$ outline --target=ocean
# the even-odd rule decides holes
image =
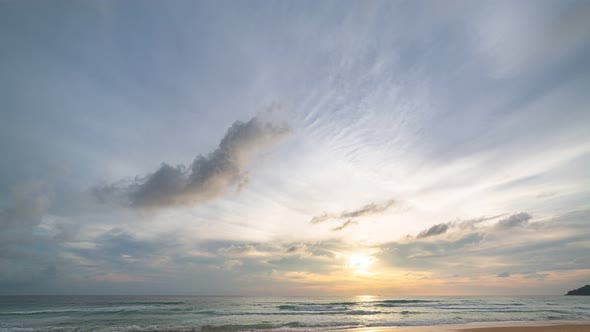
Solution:
[[[0,331],[244,331],[257,330],[308,331],[362,327],[401,326],[420,326],[482,322],[563,320],[570,321],[590,321],[590,297],[555,296],[541,297],[373,297],[369,296],[349,297],[213,297],[191,296],[0,296]]]

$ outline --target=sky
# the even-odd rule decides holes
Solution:
[[[141,1],[7,1],[0,4],[0,294],[170,294],[193,295],[503,295],[561,294],[590,282],[590,55],[590,3],[586,1]]]

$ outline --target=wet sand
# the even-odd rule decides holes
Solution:
[[[486,323],[476,324],[454,325],[429,326],[415,327],[388,327],[362,328],[346,330],[352,332],[590,332],[590,322],[576,322],[572,323],[568,322],[527,322],[523,323],[517,322],[511,323]]]
[[[501,327],[492,327],[470,328],[456,330],[463,332],[590,332],[590,324],[586,324],[580,325],[575,324],[573,325],[562,325],[540,326],[523,326]]]

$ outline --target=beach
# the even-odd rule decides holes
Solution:
[[[440,325],[430,326],[408,327],[389,327],[367,328],[352,329],[346,331],[353,332],[590,332],[590,321],[586,322],[563,322],[511,322],[489,323],[462,324],[456,325]]]
[[[561,325],[539,326],[523,326],[501,327],[472,328],[465,329],[461,329],[458,331],[469,332],[534,332],[532,331],[541,332],[586,332],[590,331],[590,324],[573,324],[569,325]]]

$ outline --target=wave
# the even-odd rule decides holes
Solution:
[[[385,300],[381,301],[377,301],[377,302],[384,303],[401,304],[416,303],[428,303],[439,302],[441,301],[427,300]]]
[[[361,305],[363,306],[370,305],[381,307],[394,307],[405,306],[413,304],[440,303],[439,301],[427,300],[403,300],[386,300],[380,301],[358,302],[341,302],[319,303],[293,303],[280,305],[276,307],[281,310],[291,310],[295,311],[299,310],[303,311],[314,310],[332,310],[336,309],[341,310],[347,310],[347,307]]]
[[[193,299],[164,297],[112,298],[99,297],[95,298],[89,297],[85,302],[75,298],[43,298],[37,303],[29,298],[17,299],[4,303],[0,309],[0,331],[39,331],[39,326],[43,326],[42,331],[67,332],[91,331],[100,332],[124,332],[139,331],[148,332],[175,331],[232,332],[248,330],[258,332],[264,330],[278,332],[311,330],[318,331],[360,327],[397,326],[425,326],[479,322],[547,320],[557,319],[570,320],[587,320],[590,305],[581,299],[543,298],[479,298],[475,297],[391,298],[372,298],[369,302],[350,298],[255,298],[239,297],[215,298],[210,301],[206,298]],[[558,303],[561,307],[553,306],[549,303]]]
[[[190,308],[167,308],[164,310],[160,307],[152,305],[135,305],[133,306],[120,306],[106,307],[84,308],[74,308],[70,309],[66,308],[58,309],[34,310],[28,311],[18,311],[0,312],[0,316],[5,315],[37,315],[52,314],[75,313],[110,313],[133,312],[143,312],[150,311],[148,312],[161,311],[167,312],[174,311],[190,311]]]
[[[381,311],[363,310],[348,310],[346,311],[297,311],[263,312],[230,312],[232,311],[224,312],[213,312],[214,315],[223,316],[247,316],[251,315],[270,316],[280,316],[295,315],[299,316],[308,315],[352,315],[350,316],[359,315],[373,315],[385,313]]]
[[[413,311],[403,310],[405,311],[401,311],[400,314],[404,315],[417,314],[423,314],[424,312]]]
[[[354,322],[327,322],[320,324],[306,324],[298,321],[295,321],[282,324],[260,323],[256,324],[237,324],[215,325],[205,325],[201,327],[199,331],[204,332],[230,332],[254,330],[284,331],[290,328],[331,328],[335,327],[342,328],[348,328],[359,327],[359,325]],[[193,329],[192,331],[197,331]]]
[[[457,313],[469,312],[472,313],[486,312],[503,313],[552,313],[569,314],[573,312],[569,310],[545,310],[541,309],[537,310],[524,310],[502,309],[490,310],[480,309],[475,310],[467,310],[457,311]]]
[[[276,307],[280,310],[299,311],[341,311],[348,310],[348,307],[344,306],[329,305],[321,304],[306,304],[304,305],[280,305]]]
[[[258,324],[247,324],[243,325],[237,324],[215,325],[205,325],[201,327],[200,331],[204,332],[231,331],[240,331],[256,329],[270,329],[278,327],[278,326],[272,324],[264,323],[260,323]]]
[[[277,306],[278,309],[283,310],[297,310],[301,308],[324,308],[343,307],[347,307],[357,305],[360,303],[358,302],[332,302],[328,303],[293,303],[285,304]]]
[[[187,302],[183,301],[160,301],[150,302],[139,301],[135,302],[115,302],[112,304],[123,305],[177,305],[184,304]]]

